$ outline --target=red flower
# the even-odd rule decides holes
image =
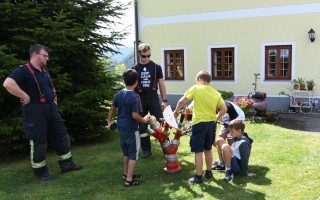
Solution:
[[[240,107],[244,112],[245,113],[249,112],[250,110],[254,108],[254,103],[252,99],[248,99],[247,97],[235,97],[234,99],[234,103]]]

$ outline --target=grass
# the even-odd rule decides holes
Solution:
[[[254,140],[249,166],[249,171],[258,174],[254,177],[236,177],[231,184],[223,182],[224,173],[214,172],[214,178],[210,180],[204,179],[204,184],[200,185],[189,184],[186,180],[194,174],[194,155],[190,153],[189,142],[189,136],[182,136],[179,148],[179,160],[182,171],[174,175],[166,175],[163,171],[165,163],[159,143],[153,140],[153,156],[147,159],[138,159],[137,173],[142,174],[142,185],[128,188],[124,187],[121,179],[123,166],[118,134],[113,133],[83,145],[71,146],[75,161],[85,166],[84,170],[64,174],[60,173],[54,152],[50,150],[47,157],[49,169],[56,179],[52,181],[42,182],[35,179],[30,168],[30,163],[28,155],[17,155],[13,158],[2,158],[0,165],[0,199],[113,199],[236,199],[320,199],[320,134],[294,131],[267,124],[252,124],[248,123],[246,129],[249,134]],[[216,152],[214,148],[214,156],[216,159]]]

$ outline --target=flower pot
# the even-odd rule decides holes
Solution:
[[[299,85],[296,84],[293,86],[294,90],[298,90],[299,89]]]
[[[300,85],[300,90],[305,90],[305,85]]]
[[[313,90],[313,86],[309,86],[307,87],[309,91],[312,91]]]

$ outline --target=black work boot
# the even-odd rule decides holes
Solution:
[[[37,168],[33,168],[33,171],[35,175],[39,180],[44,181],[53,180],[54,178],[49,172],[47,166],[43,166],[45,167]]]
[[[72,158],[70,158],[65,160],[59,161],[58,160],[60,167],[62,173],[63,173],[76,170],[80,170],[83,169],[83,166],[79,165],[77,165],[73,162]]]
[[[151,156],[152,154],[151,150],[146,150],[142,152],[142,158],[147,158]]]

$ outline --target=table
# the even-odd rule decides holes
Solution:
[[[318,109],[316,104],[315,103],[313,95],[313,91],[303,90],[293,90],[293,94],[294,95],[290,96],[290,110],[292,110],[296,111],[295,108],[299,108],[300,110],[300,112],[307,113],[311,112],[313,108],[314,105],[316,109]]]
[[[291,96],[290,103],[290,107],[300,107],[301,103],[306,101],[311,102],[313,102],[313,91],[305,90],[293,90],[293,95]]]

